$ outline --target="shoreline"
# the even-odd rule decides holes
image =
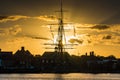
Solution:
[[[0,74],[15,74],[13,73],[25,74],[23,73],[28,74],[29,73],[30,74],[34,74],[34,73],[38,74],[45,73],[52,73],[55,74],[53,73],[58,74],[63,74],[76,73],[84,73],[97,74],[109,73],[116,74],[116,73],[120,74],[120,71],[43,71],[35,69],[6,69],[4,70],[0,70]]]

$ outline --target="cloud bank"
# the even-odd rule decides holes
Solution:
[[[28,16],[18,15],[14,15],[10,16],[0,16],[0,23],[10,21],[16,21],[21,19],[25,19],[30,18]]]

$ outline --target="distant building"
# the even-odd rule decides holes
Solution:
[[[0,59],[9,59],[13,56],[12,52],[6,51],[2,51],[0,48]]]
[[[33,56],[27,49],[26,51],[24,47],[21,47],[21,50],[16,51],[16,54],[15,52],[14,57],[16,61],[16,65],[22,68],[22,67],[25,68],[32,66],[31,65],[31,63]]]
[[[2,51],[0,48],[0,66],[4,67],[8,67],[13,65],[13,56],[12,52],[8,51]]]

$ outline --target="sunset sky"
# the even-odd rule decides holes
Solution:
[[[79,51],[80,55],[81,55],[87,52],[94,51],[96,55],[104,55],[102,56],[114,55],[120,58],[120,0],[63,0],[63,7],[66,12],[64,14],[64,21],[71,24],[64,25],[66,29],[71,29],[66,34],[66,38],[67,36],[68,43],[76,43],[80,45],[74,47],[77,49],[67,51],[71,54],[76,54],[77,56]],[[53,39],[51,33],[50,34],[49,24],[55,24],[58,22],[57,19],[59,17],[59,13],[55,12],[60,10],[60,0],[0,0],[0,48],[4,51],[11,51],[15,52],[23,46],[32,53],[35,54],[43,54],[45,50],[46,51],[51,51],[45,49],[46,46],[42,44],[52,42]],[[73,36],[74,32],[72,26],[74,26],[76,30],[76,36]],[[56,26],[53,26],[53,30],[56,30]]]

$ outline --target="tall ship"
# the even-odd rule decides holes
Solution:
[[[68,59],[70,56],[68,52],[65,50],[70,49],[75,49],[71,47],[73,46],[74,45],[78,45],[76,44],[70,44],[66,43],[66,36],[65,32],[64,25],[68,23],[64,23],[64,16],[63,12],[64,14],[63,6],[63,2],[64,1],[60,0],[60,10],[58,12],[60,13],[60,17],[58,19],[58,24],[50,24],[50,29],[51,33],[53,37],[53,38],[57,39],[55,41],[57,42],[53,43],[47,43],[43,44],[50,47],[46,47],[46,49],[54,49],[54,51],[45,51],[43,54],[43,59],[42,59],[45,63],[56,64],[54,65],[55,66],[51,65],[51,68],[54,68],[53,71],[60,72],[62,72],[62,70],[64,71],[66,70],[68,66],[64,66],[67,65],[69,65],[69,59]],[[57,38],[55,38],[52,30],[51,29],[52,29],[52,25],[56,25],[58,26],[57,31]],[[44,70],[48,69],[48,67],[45,69],[43,69],[44,72]],[[49,67],[50,69],[50,65],[48,65]],[[75,28],[74,31],[75,33]],[[70,47],[68,47],[69,45]]]

